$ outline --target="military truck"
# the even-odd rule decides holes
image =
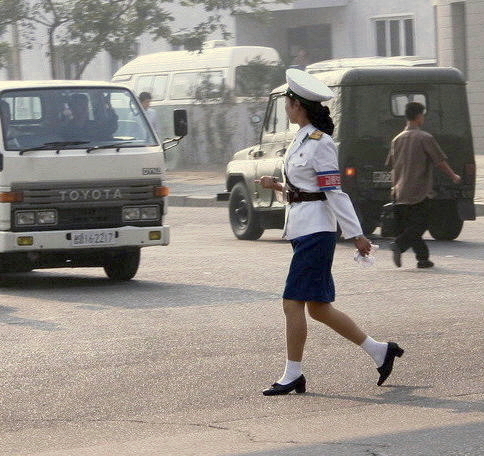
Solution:
[[[382,206],[391,201],[391,171],[385,168],[385,160],[389,151],[392,138],[405,127],[404,107],[409,101],[416,101],[426,105],[426,121],[423,128],[435,137],[448,157],[451,167],[463,177],[461,184],[453,184],[448,177],[436,169],[434,175],[434,188],[436,195],[432,202],[432,208],[429,219],[429,232],[435,239],[448,240],[458,238],[465,220],[474,220],[475,163],[464,76],[457,69],[438,67],[389,67],[342,68],[314,74],[334,91],[335,97],[327,103],[335,124],[334,138],[339,150],[339,164],[342,177],[342,189],[351,197],[365,234],[370,235],[379,224]],[[230,223],[235,236],[240,239],[258,239],[266,229],[284,227],[284,205],[270,189],[264,189],[253,181],[263,175],[273,175],[284,181],[282,169],[285,152],[298,126],[289,124],[284,107],[284,93],[286,85],[275,88],[271,93],[262,127],[259,143],[235,153],[226,170],[226,191],[218,195],[218,200],[228,200]]]

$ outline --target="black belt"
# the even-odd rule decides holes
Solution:
[[[307,192],[291,191],[287,191],[287,199],[289,203],[294,203],[310,201],[319,201],[319,200],[323,201],[327,199],[325,192]]]

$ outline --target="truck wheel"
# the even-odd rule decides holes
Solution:
[[[429,223],[429,231],[433,238],[437,240],[455,240],[459,235],[463,226],[463,222],[458,215],[456,203],[457,202],[450,200],[433,202]]]
[[[264,231],[260,224],[257,214],[252,205],[251,199],[249,195],[247,187],[241,182],[235,184],[231,191],[229,201],[229,214],[231,226],[234,233],[237,238],[243,240],[256,240],[260,238]]]
[[[104,267],[105,272],[110,279],[118,281],[126,281],[131,279],[135,276],[139,266],[140,258],[140,248],[133,250],[125,251],[115,255],[111,256],[105,260]]]

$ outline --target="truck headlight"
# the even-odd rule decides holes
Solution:
[[[15,215],[16,225],[20,226],[23,225],[34,225],[35,223],[35,211],[17,211]]]
[[[127,221],[140,220],[141,216],[140,215],[140,207],[124,207],[122,213],[122,217],[123,221]]]
[[[158,220],[159,218],[159,207],[157,206],[148,206],[146,207],[142,207],[141,210],[141,219],[144,220]]]
[[[153,205],[155,206],[132,206],[124,207],[122,211],[122,215],[123,221],[135,221],[157,220],[160,218],[159,211],[160,211],[159,206]]]
[[[37,211],[37,223],[40,225],[52,225],[57,223],[57,212],[54,210],[45,210],[41,211]]]

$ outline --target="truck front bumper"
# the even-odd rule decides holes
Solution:
[[[79,230],[38,231],[20,232],[0,232],[0,252],[57,251],[64,251],[102,248],[102,249],[130,247],[143,247],[159,245],[168,245],[170,240],[170,231],[169,226],[162,226],[142,227],[129,226],[120,228]]]

